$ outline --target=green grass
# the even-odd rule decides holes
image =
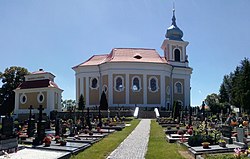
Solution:
[[[151,120],[151,125],[150,136],[148,146],[148,150],[146,155],[146,159],[162,159],[166,158],[173,159],[183,159],[183,158],[178,152],[178,150],[184,150],[184,148],[174,143],[168,143],[166,140],[165,134],[162,127],[155,121],[157,120]]]
[[[138,125],[139,121],[138,119],[135,119],[130,122],[131,126],[127,127],[126,127],[121,131],[113,132],[115,133],[111,134],[89,148],[80,153],[75,156],[72,156],[71,159],[105,159],[112,151],[116,149],[123,140],[134,130],[137,125]]]

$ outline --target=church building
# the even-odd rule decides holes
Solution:
[[[181,38],[184,36],[182,30],[177,27],[175,15],[175,11],[173,11],[172,24],[167,30],[165,37],[161,46],[165,56],[161,56],[155,49],[139,48],[113,48],[109,54],[94,55],[84,62],[74,67],[76,83],[76,99],[77,103],[81,94],[84,96],[85,102],[87,107],[91,107],[98,106],[102,92],[105,91],[109,106],[110,107],[117,107],[121,106],[126,107],[133,107],[137,106],[142,107],[157,107],[171,109],[173,105],[174,101],[178,101],[182,106],[190,106],[190,80],[193,68],[189,67],[188,57],[186,52],[186,48],[189,43]]]
[[[38,71],[32,72],[32,73],[25,76],[25,81],[22,83],[14,90],[15,94],[15,105],[14,114],[15,114],[20,118],[26,118],[29,113],[29,108],[32,104],[34,114],[35,113],[39,113],[38,112],[37,108],[41,105],[43,106],[44,110],[43,112],[49,115],[51,111],[55,110],[57,111],[61,111],[62,109],[61,101],[62,95],[63,90],[59,88],[57,84],[54,81],[55,76],[51,73],[49,72],[45,72],[42,68]]]

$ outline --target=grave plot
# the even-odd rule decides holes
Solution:
[[[166,135],[166,139],[169,143],[173,143],[177,141],[183,141],[183,142],[188,140],[190,136],[189,134],[185,134],[181,135],[177,134],[168,134],[170,135]]]
[[[66,142],[66,145],[65,146],[61,146],[60,143],[55,143],[57,142],[52,141],[50,145],[51,146],[47,146],[41,145],[34,147],[37,149],[44,149],[54,151],[64,151],[69,152],[73,154],[74,154],[78,153],[82,151],[92,145],[88,144],[89,143],[80,143],[70,142]]]
[[[8,154],[6,155],[0,156],[0,159],[6,159],[4,158],[8,157],[12,159],[46,159],[69,159],[71,155],[71,153],[70,152],[60,151],[43,150],[39,149],[27,148],[23,148],[25,149],[20,150],[15,153]]]
[[[218,145],[212,145],[207,148],[203,148],[203,146],[192,147],[188,148],[188,149],[190,153],[191,155],[192,153],[192,155],[195,159],[197,155],[207,154],[222,153],[227,153],[234,152],[234,149],[239,147],[238,145],[230,144],[229,144],[225,147],[221,147]]]
[[[68,142],[73,142],[82,143],[86,143],[93,144],[101,140],[103,138],[93,138],[79,137],[75,138],[77,137],[67,137],[66,140]]]

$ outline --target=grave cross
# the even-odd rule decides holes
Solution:
[[[33,107],[31,104],[30,107],[28,109],[30,110],[29,114],[28,127],[27,133],[30,138],[32,135],[32,128],[31,124],[32,116],[32,111]]]
[[[45,128],[44,121],[42,121],[42,111],[45,109],[41,106],[43,105],[39,105],[38,111],[39,109],[39,115],[37,127],[37,136],[36,141],[38,145],[42,144],[43,139],[45,136]]]

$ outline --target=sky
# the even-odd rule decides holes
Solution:
[[[55,81],[63,91],[63,99],[75,99],[75,77],[72,67],[85,61],[93,55],[110,53],[113,48],[149,48],[156,49],[159,54],[163,57],[163,51],[160,47],[165,37],[166,30],[171,24],[173,1],[175,4],[175,11],[178,27],[183,31],[184,35],[183,39],[189,42],[187,49],[187,53],[189,57],[189,66],[193,68],[193,72],[191,78],[191,105],[196,106],[201,104],[208,94],[214,93],[218,93],[224,75],[228,74],[233,71],[245,57],[249,58],[250,54],[250,22],[249,18],[250,12],[250,0],[244,0],[174,0],[69,0],[0,0],[0,71],[3,72],[7,67],[14,66],[19,66],[27,68],[31,72],[36,71],[41,68],[52,73],[56,76]]]

